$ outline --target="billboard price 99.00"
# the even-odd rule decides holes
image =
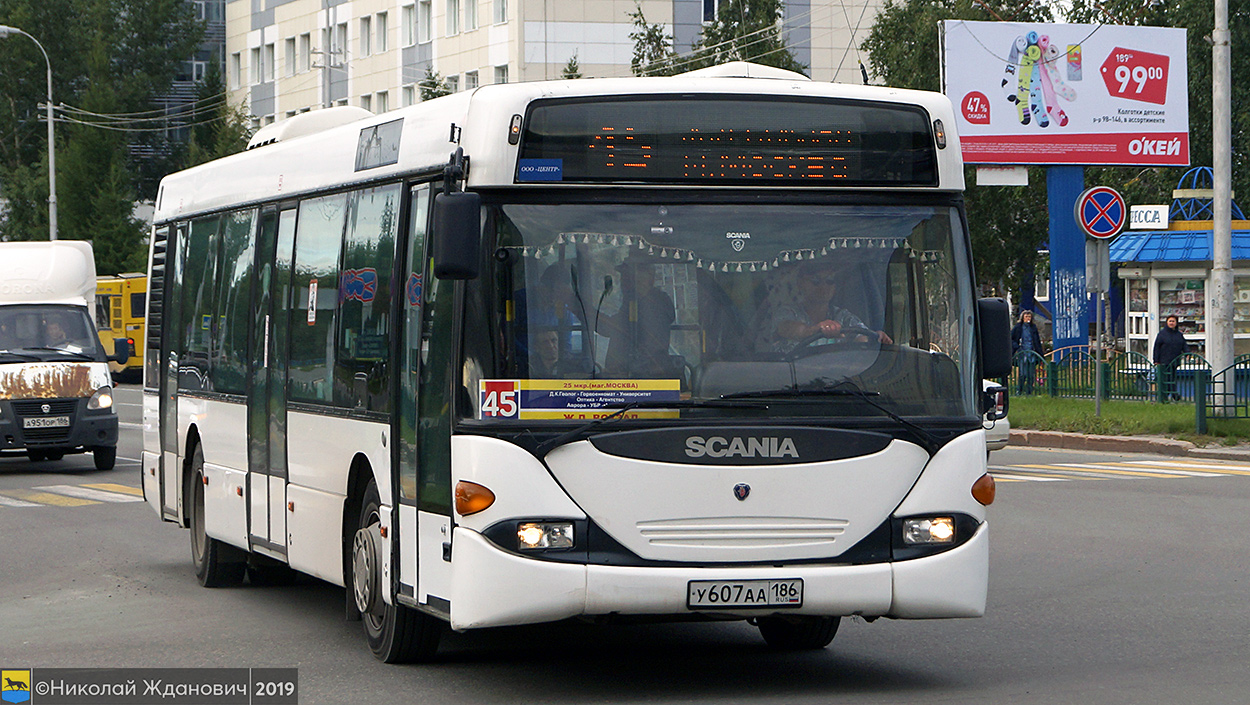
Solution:
[[[1186,29],[1074,24],[1032,24],[949,20],[942,23],[943,88],[955,106],[964,160],[969,163],[1007,164],[1182,165],[1189,164]]]

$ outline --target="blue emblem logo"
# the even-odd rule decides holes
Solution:
[[[736,498],[740,501],[744,501],[750,494],[751,488],[748,484],[740,483],[734,486],[733,491]]]

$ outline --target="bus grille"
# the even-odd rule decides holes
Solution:
[[[640,522],[636,525],[640,533],[651,545],[677,547],[742,548],[785,547],[831,545],[848,529],[850,523],[846,520],[784,517],[715,517],[709,518],[667,520]]]

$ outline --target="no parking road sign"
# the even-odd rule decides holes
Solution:
[[[1112,238],[1119,234],[1126,223],[1128,210],[1122,196],[1115,190],[1109,187],[1099,186],[1085,190],[1076,201],[1075,210],[1075,219],[1078,225],[1087,236],[1101,240]]]

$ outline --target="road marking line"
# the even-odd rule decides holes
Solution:
[[[1147,465],[1143,468],[1143,464],[1135,462],[1131,463],[1109,463],[1103,465],[1113,465],[1119,467],[1132,467],[1147,469],[1153,472],[1172,474],[1181,476],[1198,477],[1217,477],[1222,474],[1213,472],[1205,472],[1177,469],[1170,467],[1156,467],[1152,465]]]
[[[995,473],[996,469],[1006,472],[1011,473],[1026,475],[1030,477],[1041,477],[1052,478],[1062,480],[1070,480],[1075,478],[1088,479],[1101,479],[1099,478],[1090,478],[1087,474],[1081,473],[1073,473],[1053,474],[1043,473],[1011,466],[991,466],[991,473]]]
[[[30,507],[43,506],[38,504],[24,501],[12,498],[2,495],[0,495],[0,506],[19,507]]]
[[[1040,475],[1031,475],[1008,473],[992,472],[993,477],[997,481],[1047,482],[1063,482],[1072,480],[1072,478],[1066,477],[1052,477]]]
[[[132,428],[144,428],[144,423],[129,422],[119,422],[119,427]]]
[[[1250,470],[1244,469],[1247,466],[1233,466],[1171,461],[1173,462],[1161,461],[1138,461],[1139,464],[1148,465],[1162,465],[1166,467],[1172,467],[1176,466],[1192,468],[1196,468],[1216,470],[1223,473],[1227,473],[1239,475],[1250,475]]]
[[[84,487],[92,488],[114,492],[118,492],[135,496],[142,497],[143,493],[143,489],[112,483],[94,483],[81,485]]]
[[[1013,467],[1020,468],[1035,468],[1047,470],[1064,475],[1075,477],[1095,479],[1122,479],[1113,472],[1106,471],[1096,472],[1082,469],[1056,465],[1032,465],[1022,464]]]
[[[32,489],[46,491],[87,500],[94,500],[102,502],[139,502],[143,501],[141,497],[135,497],[131,495],[112,492],[108,492],[81,486],[65,485],[54,485],[50,486],[40,486]]]
[[[1120,470],[1109,468],[1102,465],[1071,463],[1064,463],[1063,467],[1078,469],[1086,469],[1102,473],[1107,473],[1115,475],[1124,475],[1131,476],[1148,477],[1160,479],[1176,479],[1175,475],[1152,472]]]
[[[71,507],[97,504],[101,502],[45,492],[17,489],[19,490],[7,490],[4,494],[17,499],[48,505]]]

